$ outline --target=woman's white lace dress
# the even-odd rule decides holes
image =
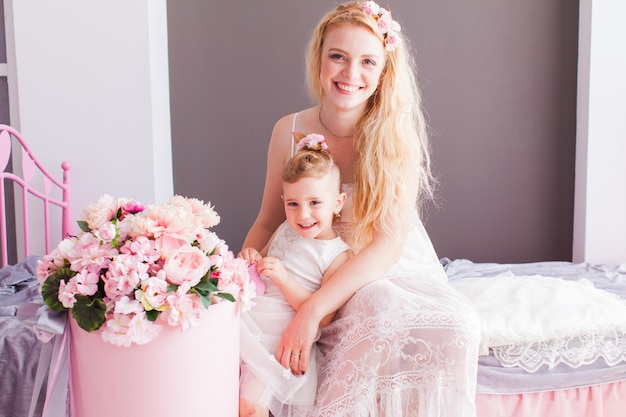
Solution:
[[[401,258],[384,277],[363,287],[339,310],[334,321],[323,329],[318,343],[322,356],[318,368],[318,390],[316,396],[316,410],[310,415],[318,417],[344,416],[357,417],[383,416],[388,417],[475,417],[474,401],[480,332],[477,312],[467,299],[450,286],[429,238],[416,212]],[[350,186],[343,189],[350,195]]]

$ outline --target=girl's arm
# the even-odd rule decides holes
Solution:
[[[279,259],[272,257],[267,257],[257,263],[257,268],[260,273],[271,278],[273,282],[277,285],[288,302],[297,311],[302,305],[313,293],[302,286],[297,280],[290,276]],[[322,277],[322,287],[337,269],[349,259],[351,251],[344,251],[335,258]],[[324,318],[325,325],[331,321],[334,314]]]

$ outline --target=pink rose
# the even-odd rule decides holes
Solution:
[[[190,245],[186,245],[173,252],[165,261],[163,268],[166,274],[167,281],[173,284],[178,285],[187,284],[192,287],[199,283],[201,279],[208,271],[211,265],[208,257],[198,248]]]
[[[378,15],[380,10],[380,6],[378,4],[373,1],[367,1],[362,3],[362,7],[363,11],[366,15]]]
[[[112,223],[107,222],[100,226],[95,233],[98,238],[106,242],[111,242],[116,238],[117,234],[117,230],[116,226]]]
[[[327,150],[328,146],[323,135],[317,134],[310,134],[298,141],[297,148],[299,150],[303,149],[316,150]]]
[[[386,46],[386,50],[390,52],[394,50],[398,46],[400,42],[400,39],[395,31],[391,31],[387,33],[385,42]]]
[[[389,14],[385,9],[381,9],[382,14],[379,17],[377,21],[377,25],[379,29],[382,34],[386,34],[390,29],[391,25],[391,17]]]
[[[155,310],[161,310],[166,301],[168,284],[165,280],[155,277],[151,277],[142,283],[141,291],[140,289],[135,292],[135,298],[140,300],[146,311],[157,309]]]

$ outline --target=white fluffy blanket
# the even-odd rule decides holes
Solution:
[[[477,308],[480,316],[482,336],[481,341],[481,355],[486,355],[489,348],[505,345],[537,342],[592,333],[600,334],[618,331],[626,333],[626,302],[617,296],[606,291],[595,288],[588,279],[573,281],[537,275],[529,276],[516,276],[510,273],[505,273],[494,277],[468,278],[450,281],[450,284],[466,296]]]

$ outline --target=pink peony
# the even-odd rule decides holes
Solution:
[[[198,241],[200,249],[208,253],[212,253],[217,248],[222,247],[226,247],[225,242],[217,236],[217,234],[206,229],[204,229],[198,237]]]
[[[91,230],[95,230],[105,223],[111,221],[116,215],[118,208],[118,203],[116,199],[109,195],[105,194],[99,198],[96,202],[89,205],[83,210],[83,220],[85,220]]]
[[[188,198],[177,195],[170,198],[168,204],[173,206],[182,207],[187,210],[189,210],[191,214],[200,218],[202,223],[202,227],[206,229],[213,227],[219,224],[220,220],[220,217],[214,209],[209,203],[205,203],[201,200],[193,198]]]
[[[174,251],[166,260],[163,266],[166,276],[167,281],[173,284],[178,285],[187,284],[192,287],[199,283],[202,278],[209,270],[211,266],[209,258],[198,248],[190,245],[186,245]]]

